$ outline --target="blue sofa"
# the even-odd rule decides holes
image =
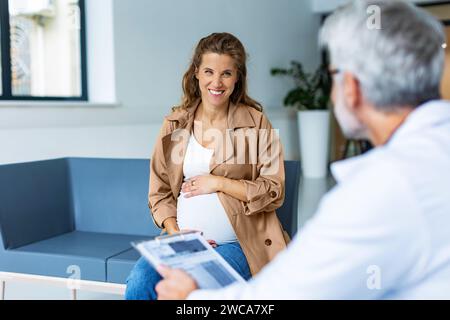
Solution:
[[[68,158],[0,166],[0,272],[39,275],[51,277],[68,278],[71,266],[79,267],[81,280],[123,284],[139,255],[131,246],[129,242],[147,239],[159,235],[160,231],[153,223],[147,205],[149,166],[149,160],[72,158]],[[295,233],[297,225],[297,204],[300,167],[298,162],[286,161],[286,198],[283,207],[277,212],[285,228],[291,236]]]

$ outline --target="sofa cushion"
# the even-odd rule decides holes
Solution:
[[[106,263],[109,257],[116,256],[122,252],[128,251],[131,247],[131,242],[143,240],[143,236],[138,236],[114,234],[96,233],[75,231],[70,233],[34,243],[17,249],[4,251],[1,255],[0,260],[0,267],[2,271],[34,274],[57,277],[67,277],[74,276],[70,272],[76,268],[80,271],[80,279],[84,280],[101,281],[106,281]]]
[[[72,158],[69,161],[71,187],[76,226],[76,230],[80,231],[154,236],[159,235],[160,231],[153,223],[148,205],[149,171],[149,160],[131,159],[94,159]]]
[[[276,210],[277,215],[284,228],[292,239],[295,235],[297,231],[298,218],[297,220],[298,212],[298,198],[301,170],[300,163],[297,161],[285,161],[285,200],[280,208]]]

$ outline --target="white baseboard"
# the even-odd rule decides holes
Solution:
[[[8,290],[8,282],[15,282],[38,283],[58,287],[66,288],[69,292],[73,300],[77,298],[77,291],[89,291],[101,293],[105,293],[124,296],[126,287],[126,284],[121,284],[93,281],[54,277],[36,275],[17,273],[0,272],[0,299],[4,299],[6,291]]]

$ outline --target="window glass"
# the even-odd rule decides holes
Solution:
[[[11,56],[11,91],[13,96],[60,97],[78,97],[82,95],[81,76],[80,6],[78,0],[9,0]]]

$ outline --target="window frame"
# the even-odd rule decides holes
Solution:
[[[85,0],[79,0],[80,16],[80,33],[81,83],[81,96],[35,96],[13,95],[12,92],[11,56],[10,52],[11,48],[10,39],[10,24],[9,1],[0,0],[0,21],[1,43],[1,86],[0,101],[84,101],[84,102],[88,101],[88,83],[87,64],[86,31]]]

